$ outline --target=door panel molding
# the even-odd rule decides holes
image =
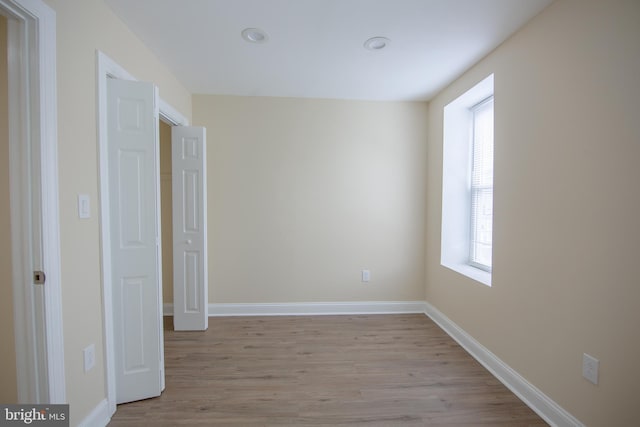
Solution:
[[[108,84],[108,152],[110,192],[108,196],[110,203],[112,273],[113,277],[112,296],[114,303],[113,318],[115,327],[116,403],[124,403],[159,396],[161,392],[163,359],[162,316],[160,310],[162,298],[161,271],[159,194],[159,158],[157,92],[152,83],[115,79],[109,79]]]
[[[206,170],[206,128],[181,126],[172,128],[172,175],[174,280],[173,284],[174,306],[173,324],[175,330],[206,330],[208,326],[207,306],[208,302],[207,235],[207,193]]]

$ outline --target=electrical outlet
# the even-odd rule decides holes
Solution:
[[[370,271],[366,269],[363,269],[361,272],[361,281],[364,282],[369,282],[370,280]]]
[[[84,372],[87,372],[92,369],[95,365],[95,345],[91,344],[83,350],[84,368]]]
[[[582,369],[582,373],[583,377],[594,384],[598,385],[598,380],[599,360],[585,353],[583,355]]]

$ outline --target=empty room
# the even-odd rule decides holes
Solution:
[[[640,287],[637,271],[640,206],[640,114],[640,1],[629,0],[0,0],[0,118],[4,172],[0,185],[5,202],[0,221],[4,233],[1,313],[0,404],[27,409],[39,404],[61,405],[70,426],[530,426],[638,426]]]

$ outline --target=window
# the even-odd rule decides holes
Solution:
[[[492,265],[493,182],[493,76],[492,74],[444,107],[443,152],[442,230],[441,239],[441,264],[459,273],[490,286]]]
[[[472,146],[471,203],[470,221],[471,219],[470,264],[479,268],[490,271],[492,262],[492,235],[493,213],[493,95],[472,108],[473,117]]]

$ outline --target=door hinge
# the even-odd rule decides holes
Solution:
[[[33,276],[34,285],[35,284],[41,284],[41,285],[45,284],[46,279],[46,275],[45,274],[43,271],[34,271]]]

